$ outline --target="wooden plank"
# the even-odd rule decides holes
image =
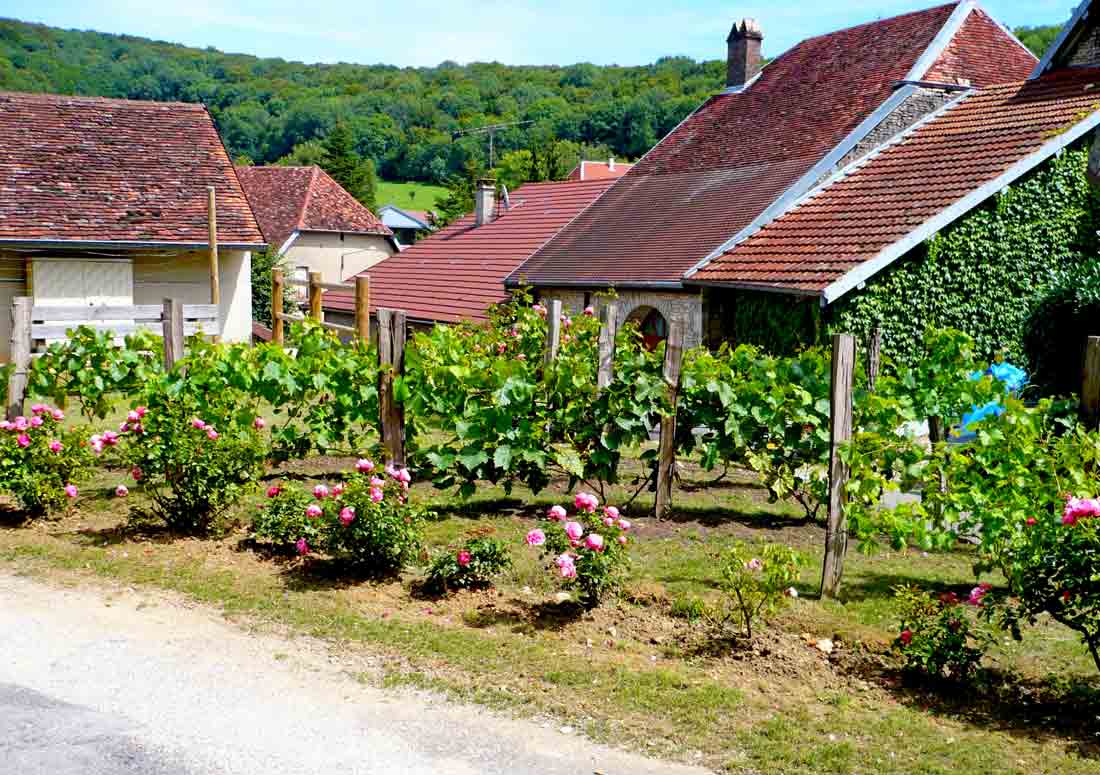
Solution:
[[[1084,374],[1081,397],[1081,407],[1084,420],[1090,427],[1095,428],[1100,418],[1100,336],[1088,336],[1086,344]]]
[[[358,336],[358,328],[354,326],[349,326],[326,321],[321,323],[324,328],[342,333],[354,335]]]
[[[673,318],[669,323],[669,331],[666,345],[663,374],[668,390],[670,405],[669,414],[661,417],[657,475],[657,489],[655,501],[655,513],[659,519],[664,518],[671,511],[673,496],[673,487],[675,476],[675,448],[676,418],[685,331],[685,321],[681,318]]]
[[[379,362],[381,367],[379,378],[379,398],[383,443],[391,464],[396,467],[405,467],[405,421],[403,404],[396,401],[394,394],[394,380],[403,374],[405,342],[407,332],[405,311],[378,308]]]
[[[842,461],[839,453],[840,447],[852,438],[852,397],[855,356],[855,338],[848,334],[833,334],[830,415],[829,488],[828,513],[821,590],[821,596],[835,598],[839,592],[847,544],[847,530],[844,508],[846,500],[845,490],[849,475],[848,466]]]
[[[285,278],[284,281],[285,285],[297,287],[308,288],[310,285],[309,281],[291,277],[292,278]]]
[[[32,322],[66,322],[71,321],[80,322],[84,321],[91,322],[107,320],[153,320],[159,322],[163,311],[162,305],[138,305],[134,306],[34,306],[31,311]]]
[[[309,299],[309,317],[318,322],[323,322],[324,318],[322,305],[321,272],[309,272],[308,301]]]
[[[216,191],[214,186],[208,186],[208,232],[210,287],[210,299],[212,304],[220,307],[220,277],[217,234],[217,216]]]
[[[356,278],[356,326],[358,338],[366,345],[370,343],[370,316],[369,312],[370,300],[370,284],[369,277],[361,276]]]
[[[335,283],[317,282],[315,285],[325,292],[354,292],[356,288],[356,284],[346,283]]]
[[[10,354],[13,367],[9,377],[6,413],[9,421],[23,414],[23,407],[28,379],[28,371],[30,363],[31,339],[31,309],[33,301],[32,297],[17,297],[13,300],[12,313],[12,328]]]
[[[597,385],[600,390],[607,388],[613,380],[613,370],[615,346],[615,340],[617,333],[617,306],[615,302],[609,301],[600,308],[600,316],[601,328],[598,343],[598,366]]]
[[[544,354],[544,362],[547,366],[556,358],[560,342],[560,335],[562,308],[562,301],[556,299],[549,301],[547,319],[548,325],[546,342],[546,346]]]
[[[162,304],[162,332],[164,347],[164,362],[166,370],[171,370],[179,359],[184,358],[184,334],[183,305],[181,300],[165,298]]]
[[[184,319],[198,319],[211,320],[215,321],[219,319],[219,309],[217,305],[207,304],[184,304],[182,307],[182,312]]]
[[[163,322],[155,321],[110,324],[97,322],[88,325],[95,330],[109,332],[117,336],[125,336],[142,331],[151,331],[159,335],[163,333]],[[68,338],[68,332],[76,328],[76,325],[54,324],[33,324],[31,328],[31,339],[36,340],[42,339],[59,340]],[[189,336],[200,333],[213,337],[218,335],[218,321],[210,320],[205,321],[195,320],[193,321],[184,321],[184,333]]]
[[[881,327],[875,327],[870,338],[868,350],[868,387],[871,392],[875,391],[881,367],[881,353],[882,331]]]
[[[273,316],[277,316],[277,319],[282,321],[299,322],[309,319],[306,315],[299,313],[273,313]]]
[[[285,342],[284,319],[284,272],[279,269],[273,269],[272,274],[271,299],[272,321],[272,342],[281,345]]]

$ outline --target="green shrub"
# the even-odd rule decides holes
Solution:
[[[258,510],[252,521],[251,532],[255,540],[273,545],[282,550],[294,549],[298,541],[304,539],[309,547],[318,549],[323,548],[318,522],[306,516],[306,509],[313,499],[304,491],[284,483],[268,487],[267,494],[268,499]]]
[[[901,611],[899,634],[893,643],[903,656],[906,670],[933,678],[967,679],[979,664],[983,653],[969,617],[963,606],[963,602],[979,607],[991,587],[985,584],[975,587],[966,601],[962,601],[953,593],[947,593],[934,598],[915,586],[895,587],[895,597]]]
[[[429,568],[425,584],[426,589],[436,592],[445,592],[452,589],[491,587],[492,579],[512,566],[506,546],[500,541],[486,536],[480,536],[467,541],[457,549],[446,551],[435,556]]]
[[[1092,328],[1100,317],[1100,260],[1092,259],[1060,272],[1054,285],[1029,316],[1025,330],[1024,343],[1032,384],[1047,394],[1066,395],[1079,393],[1081,389],[1086,335],[1099,333]]]
[[[408,502],[408,481],[400,481],[399,477],[408,477],[407,471],[388,470],[382,477],[358,472],[348,477],[345,488],[339,498],[325,498],[322,503],[327,531],[325,546],[329,554],[370,575],[383,575],[398,572],[420,555],[422,550],[422,526],[428,512]],[[347,520],[349,507],[352,519]]]
[[[84,432],[80,430],[66,430],[60,425],[65,416],[62,411],[38,403],[32,407],[32,417],[18,417],[14,422],[0,421],[0,489],[13,495],[31,517],[41,516],[71,500],[76,494],[76,483],[90,462],[90,455]]]
[[[737,541],[727,554],[721,570],[720,585],[725,594],[723,601],[708,609],[707,618],[720,630],[732,625],[747,638],[752,639],[754,624],[762,623],[775,614],[797,595],[795,587],[802,559],[794,550],[785,545],[763,541],[753,544]]]

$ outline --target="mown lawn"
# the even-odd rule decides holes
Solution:
[[[403,209],[419,210],[421,211],[434,209],[436,197],[445,196],[447,192],[444,187],[415,182],[393,182],[379,181],[377,186],[376,199],[379,206],[391,204]]]
[[[514,567],[495,589],[431,599],[416,591],[422,568],[413,568],[400,579],[371,583],[347,577],[322,559],[274,555],[248,540],[247,523],[262,498],[255,497],[233,514],[226,534],[210,539],[177,538],[129,519],[144,504],[137,488],[125,502],[110,495],[123,474],[102,471],[67,516],[25,525],[13,514],[0,531],[0,558],[9,570],[79,581],[94,577],[173,590],[218,607],[247,626],[271,626],[330,639],[341,649],[366,649],[383,657],[385,671],[362,680],[429,688],[520,714],[546,714],[601,740],[734,773],[1098,773],[1100,680],[1071,632],[1052,624],[1029,630],[1019,645],[1000,635],[975,686],[915,686],[903,678],[890,647],[897,621],[890,588],[905,583],[966,593],[974,584],[969,549],[932,555],[909,551],[850,555],[841,602],[816,601],[822,532],[789,504],[768,504],[762,490],[744,474],[703,489],[706,474],[686,468],[672,518],[658,522],[646,514],[652,500],[644,493],[628,512],[636,527],[631,575],[621,598],[589,614],[555,600],[556,585],[521,539],[549,504],[571,502],[560,482],[538,496],[486,486],[467,503],[418,483],[413,496],[433,503],[439,517],[427,526],[430,549],[442,552],[473,531],[491,531],[514,546]],[[692,615],[700,601],[716,598],[719,557],[739,537],[789,543],[807,555],[798,600],[751,644],[715,639]],[[291,476],[322,479],[351,461],[315,459],[291,466]],[[830,655],[811,645],[822,638],[835,643]],[[610,502],[625,501],[626,486]]]

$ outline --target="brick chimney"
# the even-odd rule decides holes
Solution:
[[[746,18],[734,24],[727,39],[728,49],[726,87],[741,87],[758,74],[761,68],[761,46],[763,34],[757,20]]]
[[[495,182],[491,179],[480,179],[477,184],[475,192],[475,226],[480,227],[492,222],[495,217]]]

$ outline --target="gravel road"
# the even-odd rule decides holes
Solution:
[[[0,572],[0,771],[31,775],[263,775],[315,774],[482,775],[500,774],[704,775],[705,770],[658,762],[593,744],[550,725],[507,718],[480,708],[454,704],[429,694],[385,691],[357,682],[349,672],[363,667],[342,661],[317,642],[244,632],[209,610],[186,605],[168,596],[146,591],[60,588]]]

